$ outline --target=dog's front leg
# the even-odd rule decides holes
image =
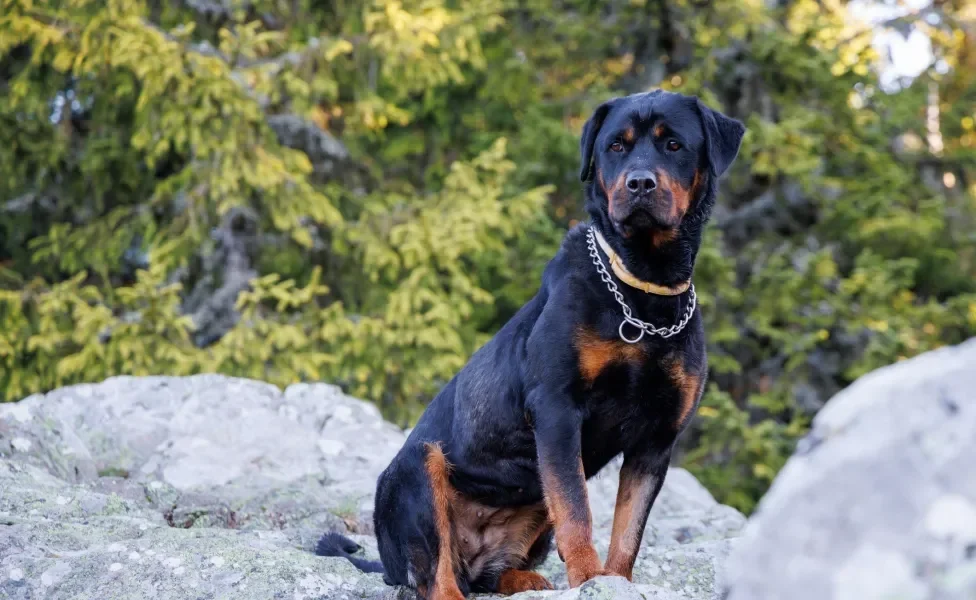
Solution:
[[[581,455],[581,419],[576,415],[560,410],[553,410],[534,419],[539,468],[546,504],[550,519],[554,524],[556,542],[559,553],[566,565],[570,587],[576,587],[598,575],[605,574],[592,541],[592,522]]]
[[[669,446],[666,450],[626,455],[619,476],[619,484],[614,515],[610,547],[606,564],[607,571],[631,580],[633,568],[639,549],[650,510],[663,485],[670,460],[671,450]]]

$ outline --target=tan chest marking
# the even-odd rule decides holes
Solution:
[[[671,357],[667,366],[670,379],[677,389],[679,406],[675,423],[675,427],[680,430],[686,425],[696,407],[702,391],[704,380],[701,375],[686,370],[681,357]]]
[[[578,331],[575,339],[575,343],[579,357],[579,369],[583,379],[591,385],[608,365],[623,363],[641,364],[646,357],[643,347],[636,344],[628,344],[620,340],[609,340],[602,338],[589,328],[581,327]]]

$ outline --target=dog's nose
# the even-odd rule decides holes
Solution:
[[[630,192],[636,195],[646,195],[656,188],[657,184],[655,175],[651,172],[646,170],[639,170],[629,174],[626,180],[626,186]]]

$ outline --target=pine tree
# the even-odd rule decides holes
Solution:
[[[932,40],[935,64],[915,79],[884,87],[870,27],[851,18],[844,3],[819,1],[567,0],[253,0],[0,0],[0,204],[0,401],[118,374],[188,374],[213,371],[271,381],[327,380],[377,402],[388,416],[407,425],[474,351],[537,290],[540,274],[568,226],[583,217],[577,165],[579,129],[595,105],[611,96],[661,87],[693,95],[748,123],[741,155],[724,183],[695,275],[707,323],[712,381],[682,460],[723,500],[749,511],[829,395],[872,369],[976,334],[976,113],[976,13],[965,1],[940,2],[885,24],[900,31],[918,27]]]

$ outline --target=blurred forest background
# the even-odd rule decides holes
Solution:
[[[870,369],[976,335],[976,2],[887,2],[873,23],[839,0],[0,0],[0,401],[114,375],[223,373],[285,384],[306,380],[334,381],[352,394],[375,401],[388,417],[405,424],[417,418],[425,403],[537,288],[541,271],[569,226],[582,217],[578,164],[578,132],[593,107],[610,96],[660,87],[696,95],[749,126],[742,150],[726,180],[695,272],[710,344],[711,385],[680,458],[722,501],[750,511],[824,401]],[[891,76],[887,54],[872,42],[882,34],[923,39],[922,66],[912,77]]]

